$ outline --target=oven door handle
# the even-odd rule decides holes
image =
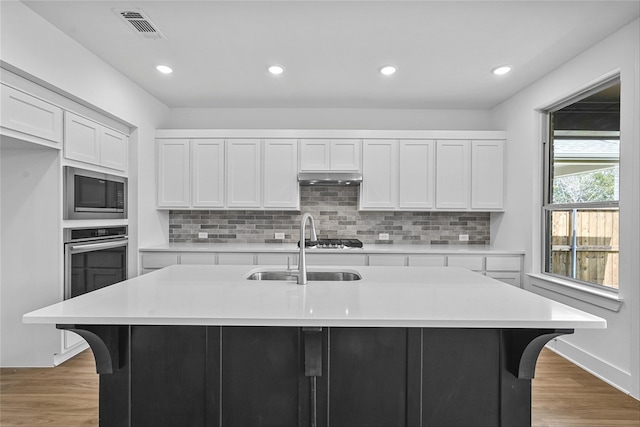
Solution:
[[[114,241],[95,243],[86,244],[70,245],[69,248],[70,252],[78,253],[83,252],[105,249],[113,248],[123,246],[128,243],[128,238],[120,239]]]

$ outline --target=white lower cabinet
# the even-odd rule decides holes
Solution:
[[[411,267],[414,266],[422,266],[441,267],[446,266],[446,257],[442,255],[409,255],[407,261],[407,266]]]
[[[367,265],[367,256],[364,254],[348,254],[340,253],[342,254],[320,253],[307,253],[306,255],[307,267],[315,265],[324,266],[328,265],[345,266],[363,266]]]
[[[319,266],[342,266],[425,267],[441,267],[445,266],[465,268],[488,276],[521,288],[522,280],[523,256],[519,254],[491,255],[474,255],[440,254],[436,253],[428,254],[411,253],[405,254],[383,253],[370,254],[362,253],[331,253],[315,251],[311,252],[307,251],[306,258],[308,267]],[[292,252],[224,252],[150,251],[140,250],[140,256],[141,274],[146,273],[175,264],[208,265],[257,265],[286,267],[288,262],[291,269],[297,269],[298,257],[298,251]]]
[[[379,255],[368,255],[368,266],[406,266],[406,255]]]
[[[218,253],[218,265],[255,265],[255,255],[252,253]]]

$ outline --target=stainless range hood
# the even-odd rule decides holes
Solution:
[[[298,176],[299,185],[333,186],[354,185],[359,185],[362,181],[362,174],[355,172],[300,172]]]

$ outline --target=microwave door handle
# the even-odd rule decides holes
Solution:
[[[128,239],[119,239],[115,241],[96,243],[86,244],[70,245],[69,247],[70,251],[77,253],[105,249],[113,248],[123,246],[128,243]]]

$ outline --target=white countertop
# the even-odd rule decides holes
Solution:
[[[77,324],[273,326],[443,327],[472,328],[606,328],[606,320],[529,292],[464,269],[445,267],[390,268],[386,267],[309,267],[309,270],[357,270],[363,280],[348,282],[311,282],[305,286],[283,281],[251,281],[244,278],[251,272],[259,270],[274,270],[278,267],[175,265],[23,315],[24,323]]]
[[[496,249],[491,246],[479,245],[440,245],[418,244],[365,244],[363,248],[327,249],[319,249],[315,248],[307,249],[307,253],[360,253],[373,254],[377,253],[384,254],[436,254],[501,255],[522,255],[525,251]],[[139,251],[176,252],[285,252],[298,252],[299,250],[296,243],[219,243],[215,244],[203,243],[167,243],[139,248]]]

